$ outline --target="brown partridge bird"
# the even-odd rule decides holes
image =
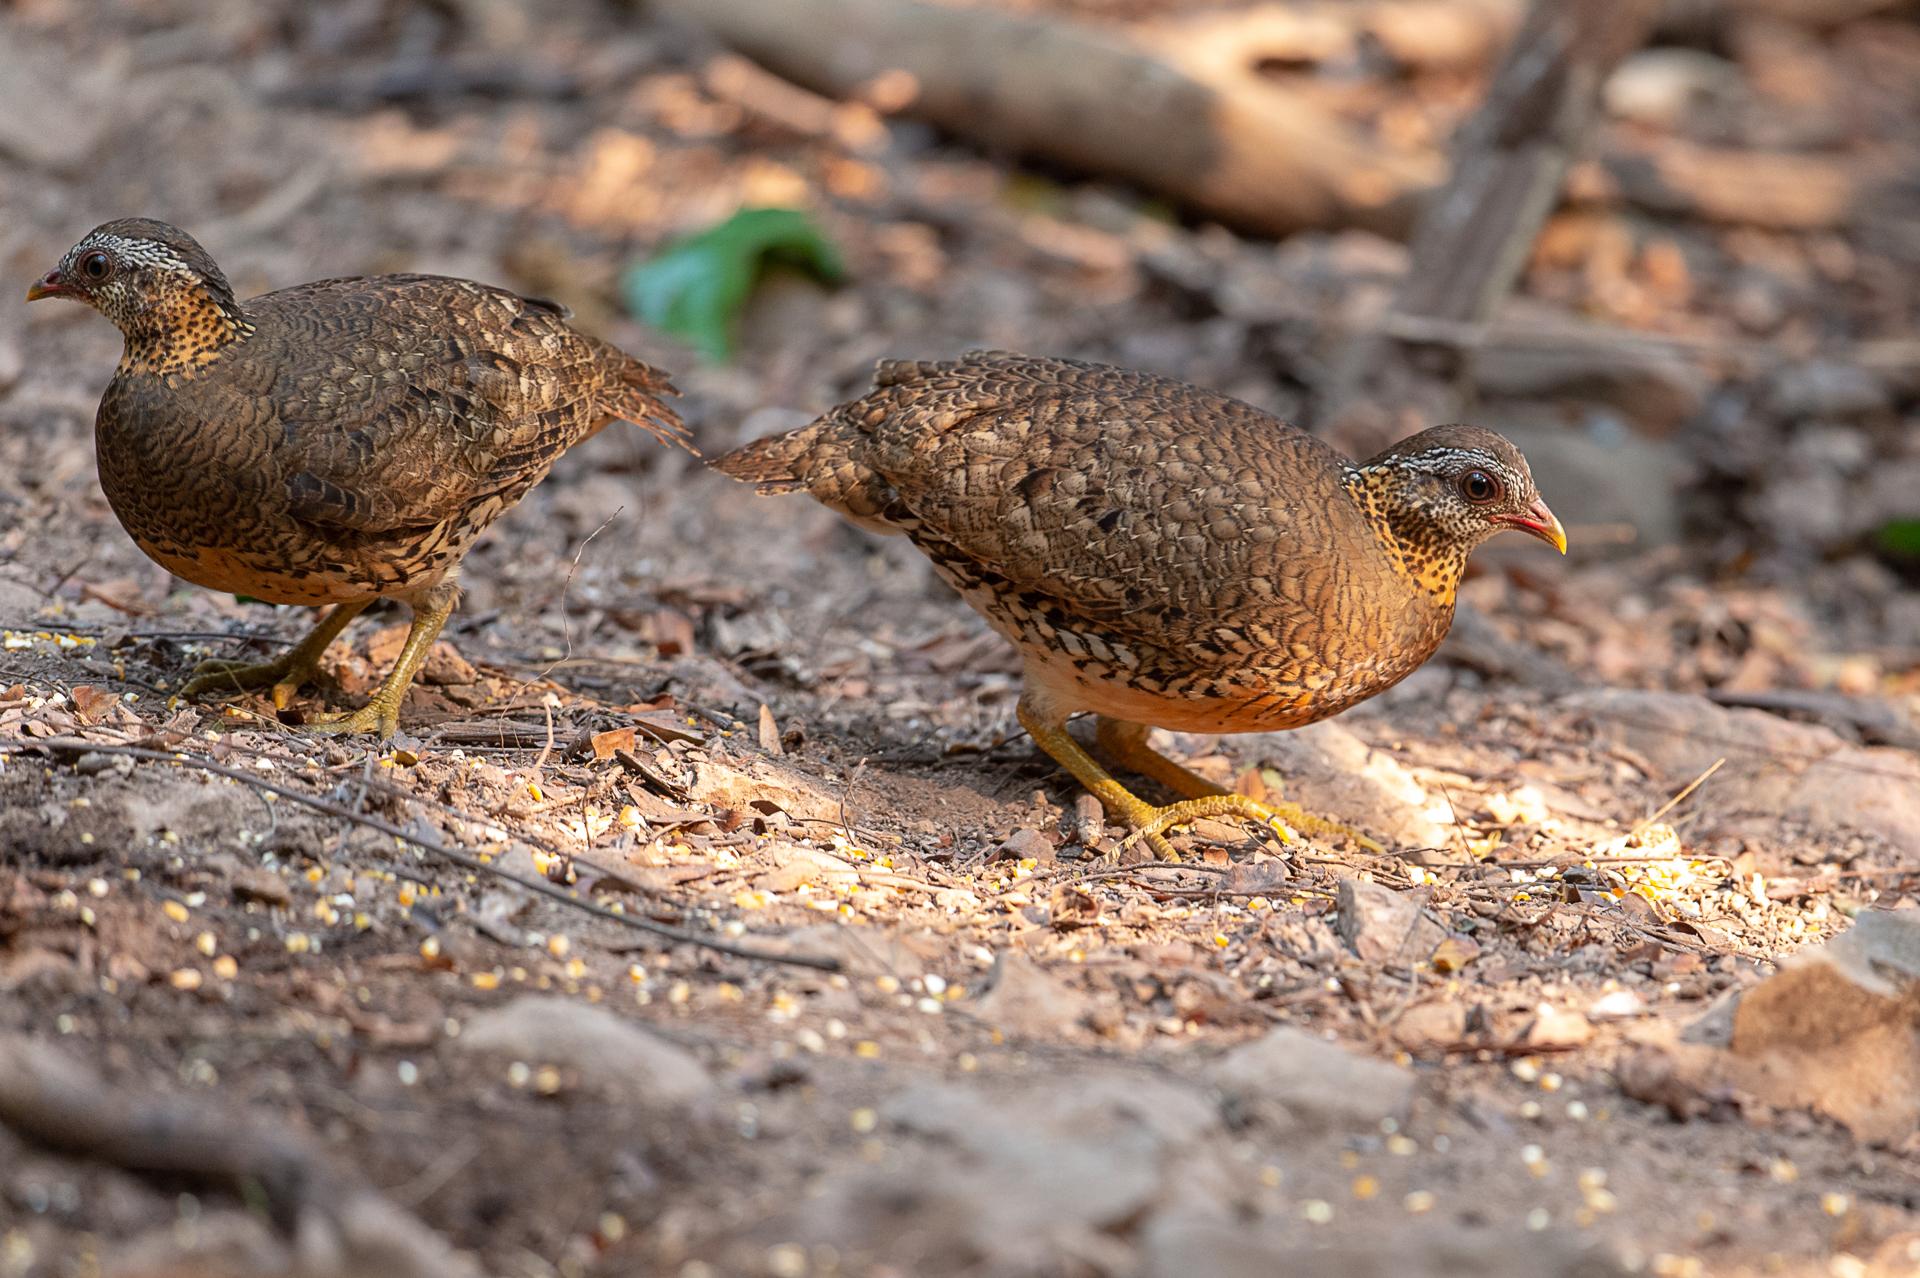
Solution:
[[[687,446],[683,425],[661,398],[676,393],[662,372],[568,326],[562,306],[460,279],[411,274],[325,280],[238,301],[219,267],[190,235],[159,221],[126,218],[95,228],[28,292],[27,300],[65,296],[91,305],[122,329],[125,351],[98,409],[96,443],[101,483],[115,514],[142,550],[172,572],[203,587],[285,604],[334,606],[303,641],[270,663],[215,661],[198,666],[185,694],[271,686],[275,707],[284,708],[343,628],[374,600],[391,596],[411,605],[413,622],[397,663],[366,706],[321,730],[392,734],[408,687],[456,602],[459,563],[477,536],[543,478],[560,454],[617,418],[636,422],[662,440]]]
[[[873,390],[801,429],[746,445],[713,465],[770,493],[802,490],[866,528],[909,536],[972,607],[1018,647],[1026,670],[1017,716],[1034,740],[1164,858],[1174,855],[1161,832],[1201,816],[1234,815],[1311,830],[1353,832],[1296,809],[1225,792],[1147,746],[1150,726],[1207,734],[1283,730],[1327,718],[1391,686],[1425,662],[1446,634],[1468,554],[1493,533],[1518,528],[1565,550],[1564,530],[1537,494],[1524,458],[1501,436],[1469,425],[1436,426],[1356,465],[1300,429],[1228,397],[1164,378],[1089,363],[978,351],[951,363],[883,362]],[[1096,744],[1117,763],[1164,784],[1185,798],[1158,809],[1133,796],[1065,731],[1069,716],[1084,710],[1097,714]]]

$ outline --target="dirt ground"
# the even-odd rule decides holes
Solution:
[[[1910,358],[1920,247],[1896,194],[1824,226],[1746,227],[1634,206],[1603,190],[1552,222],[1514,306],[1671,339],[1558,370],[1483,367],[1475,416],[1519,438],[1575,546],[1563,563],[1528,542],[1483,552],[1449,646],[1404,685],[1331,723],[1280,736],[1165,741],[1209,776],[1336,814],[1387,844],[1263,841],[1227,825],[1182,835],[1183,865],[1101,859],[1121,842],[1013,723],[1018,665],[906,545],[868,537],[801,499],[760,499],[626,429],[581,446],[466,561],[464,602],[389,744],[305,738],[302,715],[359,704],[398,645],[403,612],[375,612],[336,649],[326,682],[278,719],[263,698],[176,705],[168,695],[204,655],[270,651],[309,619],[178,583],[135,550],[98,492],[89,426],[119,335],[78,306],[0,307],[0,1034],[43,1050],[84,1111],[155,1133],[168,1158],[76,1157],[0,1124],[0,1274],[817,1274],[1888,1275],[1920,1273],[1920,1143],[1733,1091],[1674,1093],[1636,1068],[1861,911],[1912,902],[1920,832],[1920,575],[1873,530],[1920,513],[1920,362]],[[1405,251],[1356,232],[1251,241],[1118,188],[1009,166],[911,123],[850,115],[812,135],[714,87],[714,48],[618,4],[0,2],[0,291],[19,290],[97,221],[153,214],[193,231],[246,295],[320,276],[403,269],[463,274],[566,300],[585,326],[675,373],[698,444],[713,454],[861,390],[874,360],[998,345],[1171,371],[1311,423],[1349,328],[1388,296]],[[1654,122],[1617,104],[1606,138],[1711,138],[1911,162],[1920,109],[1920,26],[1894,15],[1812,32],[1767,18],[1708,54],[1731,70],[1745,109]],[[845,286],[775,278],[745,316],[738,359],[714,365],[619,311],[619,270],[745,203],[810,207],[850,261]],[[1360,119],[1418,113],[1443,138],[1478,83],[1457,73],[1334,93]],[[194,1158],[190,1116],[290,1144],[308,1191]],[[1113,22],[1168,5],[1015,5]],[[330,1185],[388,1211],[369,1226]],[[600,912],[498,878],[501,869]]]

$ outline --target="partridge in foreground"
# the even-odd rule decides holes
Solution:
[[[278,709],[316,672],[323,651],[374,600],[391,596],[411,605],[413,621],[398,661],[365,708],[319,726],[326,731],[393,733],[407,688],[457,601],[459,563],[477,536],[543,478],[561,453],[616,419],[631,420],[664,441],[687,445],[683,425],[661,398],[676,393],[663,373],[567,325],[564,307],[473,282],[422,274],[324,280],[238,301],[219,267],[193,238],[164,222],[128,218],[98,226],[27,292],[27,300],[65,296],[93,306],[122,329],[125,351],[97,411],[96,442],[101,485],[121,524],[148,556],[193,584],[277,603],[334,606],[309,634],[280,658],[261,664],[217,660],[198,666],[185,694],[269,686]]]
[[[717,469],[770,493],[801,490],[868,529],[908,535],[963,598],[1019,649],[1026,671],[1017,717],[1035,741],[1162,857],[1173,857],[1162,831],[1204,816],[1234,815],[1311,830],[1352,832],[1288,806],[1225,792],[1147,746],[1150,727],[1212,734],[1290,729],[1329,717],[1389,687],[1424,663],[1446,634],[1468,554],[1493,533],[1518,528],[1565,550],[1564,530],[1536,493],[1524,458],[1500,435],[1467,425],[1435,426],[1357,464],[1296,427],[1228,397],[1157,376],[1061,359],[976,351],[953,363],[883,362],[871,392],[790,433],[759,440],[715,461]],[[1096,744],[1117,763],[1170,787],[1183,800],[1157,809],[1130,793],[1065,731],[1068,717],[1083,710],[1097,714]]]

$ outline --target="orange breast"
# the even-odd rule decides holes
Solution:
[[[369,598],[374,592],[337,577],[314,573],[290,574],[228,550],[201,548],[188,552],[135,538],[143,551],[173,574],[204,588],[245,596],[276,604],[320,605]]]

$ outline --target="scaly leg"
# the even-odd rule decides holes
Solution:
[[[272,701],[276,709],[285,709],[299,689],[317,674],[322,655],[349,623],[373,601],[369,599],[338,604],[326,614],[300,642],[271,661],[256,663],[227,659],[212,659],[198,663],[191,678],[179,695],[190,698],[213,691],[237,691],[270,686]]]
[[[1158,858],[1175,862],[1181,858],[1164,837],[1164,830],[1204,817],[1239,816],[1269,827],[1284,840],[1292,836],[1272,809],[1247,796],[1217,792],[1156,808],[1131,793],[1084,750],[1066,730],[1067,712],[1043,693],[1030,687],[1022,696],[1017,709],[1018,719],[1039,747],[1067,769],[1071,775],[1099,799],[1108,813],[1135,831],[1127,840],[1144,839]]]
[[[1095,743],[1118,765],[1147,777],[1188,798],[1195,799],[1227,795],[1227,791],[1152,749],[1147,742],[1150,726],[1098,716]],[[1265,805],[1295,830],[1310,834],[1345,837],[1376,853],[1384,852],[1382,845],[1356,829],[1309,812],[1288,801],[1268,800]]]
[[[412,682],[458,600],[458,586],[449,579],[426,589],[408,599],[414,615],[409,632],[395,665],[365,706],[347,715],[322,720],[309,726],[316,732],[341,735],[372,733],[384,740],[397,730],[399,709]]]

